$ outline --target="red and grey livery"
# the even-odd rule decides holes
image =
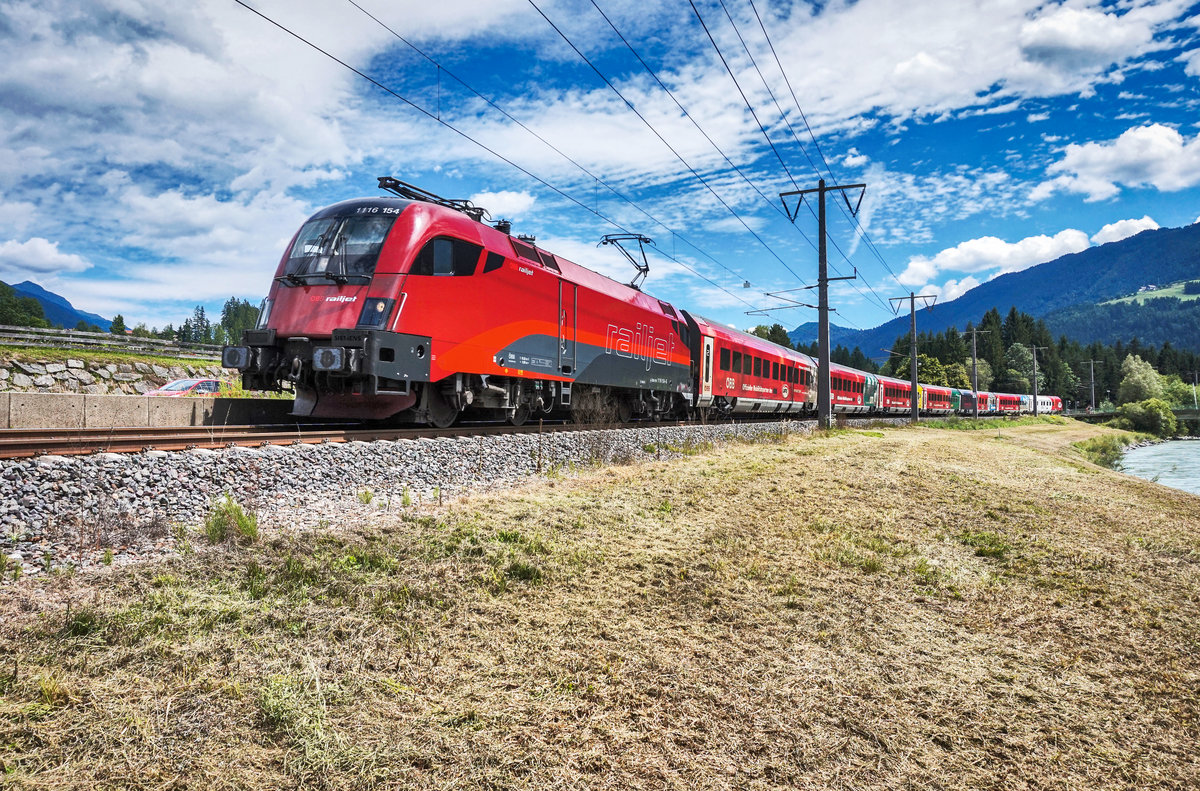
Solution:
[[[279,263],[256,329],[245,332],[241,345],[224,348],[223,365],[241,370],[246,389],[279,390],[288,382],[296,394],[294,415],[405,420],[446,426],[465,413],[522,423],[534,414],[584,414],[589,418],[680,418],[702,411],[718,414],[812,414],[816,408],[816,362],[808,356],[692,314],[537,247],[532,237],[511,236],[509,223],[484,224],[484,211],[464,201],[446,200],[385,176],[379,185],[399,196],[347,200],[316,212],[296,233]],[[907,413],[911,408],[911,384],[836,365],[831,367],[832,410],[842,413]],[[970,413],[976,393],[922,385],[918,387],[919,408],[929,414]],[[1033,397],[979,392],[980,413],[995,414],[1032,411]],[[1040,397],[1039,411],[1062,411],[1061,399]]]

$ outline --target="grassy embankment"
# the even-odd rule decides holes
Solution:
[[[307,533],[285,532],[266,524],[212,548],[198,532],[194,550],[169,563],[12,585],[0,593],[0,756],[7,781],[19,787],[372,788],[1187,788],[1200,786],[1200,499],[1093,466],[1073,445],[1106,430],[1071,423],[1003,426],[997,432],[895,429],[732,446],[670,462],[651,462],[531,483],[515,492],[472,496],[434,513],[358,515]]]

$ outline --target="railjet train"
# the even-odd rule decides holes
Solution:
[[[396,196],[346,200],[318,211],[302,225],[282,257],[255,329],[244,332],[241,345],[224,347],[223,365],[239,370],[246,390],[294,389],[296,416],[390,420],[448,426],[462,415],[521,424],[534,415],[656,419],[745,414],[809,415],[816,412],[817,363],[811,357],[701,317],[539,248],[532,237],[512,236],[509,222],[485,223],[486,212],[466,201],[444,199],[385,176],[379,185]],[[920,385],[914,394],[910,383],[836,365],[830,369],[834,413],[909,414],[914,396],[922,413],[932,415],[971,414],[977,399],[981,415],[1033,412],[1033,397]],[[1039,412],[1061,412],[1061,398],[1039,396]]]

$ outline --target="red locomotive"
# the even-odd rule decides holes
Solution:
[[[256,328],[245,333],[241,345],[224,348],[223,365],[241,370],[246,389],[279,390],[288,382],[296,394],[296,416],[394,419],[448,426],[463,413],[521,423],[534,414],[572,414],[617,419],[683,417],[694,412],[804,414],[815,412],[817,363],[806,355],[691,314],[642,292],[635,283],[621,284],[538,247],[531,237],[511,236],[509,223],[484,224],[485,211],[465,201],[445,199],[385,176],[379,185],[396,196],[348,200],[318,211],[303,224],[282,256]],[[831,366],[831,408],[838,413],[908,413],[911,409],[911,384],[838,365]],[[973,392],[921,385],[917,394],[920,410],[929,414],[970,413],[976,399]],[[979,392],[980,413],[1032,412],[1033,397]],[[1040,411],[1062,411],[1061,399],[1040,397]]]
[[[674,306],[538,248],[532,239],[510,236],[507,223],[483,224],[483,211],[464,201],[445,200],[385,177],[380,184],[402,197],[351,199],[319,211],[300,228],[280,262],[256,329],[245,333],[243,345],[225,348],[224,365],[242,370],[246,389],[278,389],[289,381],[296,392],[295,415],[381,419],[401,415],[440,426],[450,425],[463,410],[520,423],[534,413],[589,409],[611,413],[615,418],[682,416],[691,399],[692,372],[688,322]]]

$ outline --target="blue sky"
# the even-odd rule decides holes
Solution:
[[[1150,228],[1200,221],[1200,7],[1178,0],[1102,2],[875,0],[818,3],[717,0],[656,4],[610,0],[391,3],[369,0],[246,0],[247,4],[409,100],[407,104],[231,0],[168,4],[137,0],[0,0],[0,281],[33,280],[89,311],[157,326],[185,319],[197,303],[216,311],[229,295],[260,300],[287,240],[310,212],[340,199],[377,193],[375,176],[392,175],[449,197],[469,197],[552,251],[626,281],[634,271],[598,238],[624,228],[655,239],[646,291],[738,327],[777,320],[789,327],[814,319],[815,310],[795,309],[748,317],[747,310],[783,304],[766,295],[816,282],[816,219],[804,208],[793,226],[779,211],[778,192],[815,186],[818,178],[869,184],[857,224],[831,206],[831,264],[859,280],[834,286],[835,323],[866,329],[891,318],[886,300],[913,290],[951,298],[987,279]]]

